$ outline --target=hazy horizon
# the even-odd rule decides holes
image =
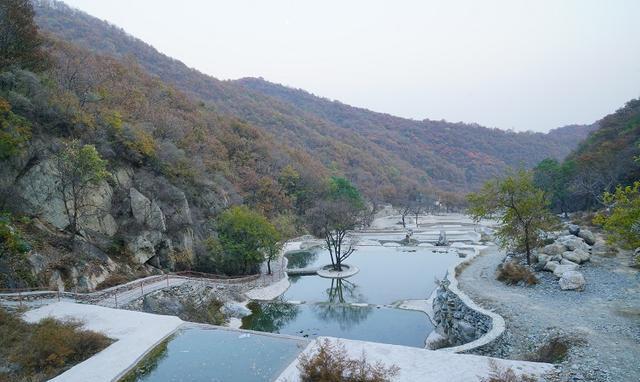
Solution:
[[[481,3],[470,0],[450,2],[420,1],[385,2],[367,1],[304,3],[291,0],[220,2],[216,4],[192,0],[183,0],[178,8],[174,1],[64,0],[70,5],[118,26],[164,53],[196,69],[219,79],[258,77],[351,105],[407,118],[458,121],[505,129],[544,131],[570,124],[589,124],[614,111],[630,99],[640,96],[640,34],[635,33],[635,16],[640,14],[640,2],[629,0],[610,1],[485,1]]]

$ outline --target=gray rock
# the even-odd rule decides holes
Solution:
[[[569,233],[573,235],[578,235],[580,231],[580,227],[577,225],[573,224],[569,224],[567,227]]]
[[[577,263],[563,258],[560,263],[562,265],[580,265]]]
[[[447,246],[449,245],[449,241],[447,239],[446,232],[443,230],[441,230],[439,234],[439,236],[438,240],[435,244],[435,246]]]
[[[549,244],[542,248],[541,252],[548,255],[552,256],[556,255],[560,255],[567,250],[566,246],[564,244],[556,242],[556,243]]]
[[[64,291],[65,289],[64,280],[63,282],[62,276],[59,270],[54,270],[49,278],[49,287],[54,290],[60,291]]]
[[[575,271],[580,267],[576,264],[572,265],[559,265],[555,268],[553,272],[555,276],[559,278],[566,272],[573,271]]]
[[[130,201],[132,213],[137,223],[145,226],[153,230],[164,231],[166,230],[166,225],[164,216],[159,206],[155,201],[151,201],[137,190],[133,186],[130,190]]]
[[[543,267],[545,263],[551,259],[551,256],[548,255],[543,253],[539,253],[541,254],[538,254],[538,263],[543,265]]]
[[[594,234],[591,231],[582,229],[583,230],[580,230],[577,236],[581,238],[589,245],[594,245],[596,242],[596,238]]]
[[[586,284],[584,277],[581,272],[575,271],[567,271],[562,274],[559,280],[559,285],[562,290],[583,290]]]
[[[251,314],[251,310],[244,305],[240,303],[234,302],[226,302],[221,309],[221,311],[225,316],[229,317],[242,318]]]
[[[562,256],[565,259],[578,264],[581,264],[585,262],[590,260],[590,255],[589,253],[585,251],[580,249],[576,249],[575,251],[568,251],[563,253]]]
[[[564,245],[569,251],[573,251],[577,249],[581,249],[585,251],[589,251],[590,247],[583,239],[576,236],[570,235],[559,237],[558,242]]]
[[[556,261],[548,261],[545,265],[543,269],[543,270],[547,271],[554,272],[557,267],[560,266],[560,263]]]
[[[58,228],[63,229],[69,225],[69,220],[65,212],[63,200],[59,195],[57,191],[57,182],[56,171],[52,160],[47,160],[37,164],[28,170],[18,181],[16,185],[16,190],[20,198],[24,201],[23,206],[24,211],[30,214],[39,216],[46,221]]]
[[[133,256],[135,261],[140,264],[143,264],[156,255],[155,246],[160,240],[161,237],[159,233],[146,231],[138,235],[131,241],[127,243],[127,248]]]
[[[581,263],[581,257],[579,253],[572,251],[567,251],[562,254],[563,260],[567,260],[577,264]]]

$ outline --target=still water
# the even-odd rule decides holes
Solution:
[[[147,365],[147,373],[139,373],[136,381],[145,382],[215,382],[232,381],[255,382],[272,381],[288,366],[307,345],[306,341],[302,340],[236,332],[224,330],[192,328],[180,331],[175,337],[168,342],[166,349],[154,361],[152,365]]]
[[[357,251],[345,262],[359,267],[360,273],[346,279],[338,280],[322,278],[318,276],[290,276],[291,287],[275,302],[251,304],[252,314],[244,319],[242,328],[247,329],[309,337],[330,336],[418,347],[423,347],[425,339],[434,328],[425,313],[380,306],[408,299],[427,299],[436,286],[435,281],[444,277],[446,270],[459,259],[454,251],[420,247],[401,247],[359,246]],[[322,249],[308,252],[295,252],[287,254],[289,268],[318,268],[330,262],[328,253]],[[301,304],[291,304],[286,301],[304,302]],[[370,304],[366,306],[354,306],[353,304]]]

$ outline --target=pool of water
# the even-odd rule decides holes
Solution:
[[[252,382],[273,381],[297,356],[308,345],[307,341],[298,339],[214,329],[190,328],[181,331],[169,341],[166,348],[146,371],[143,375],[138,375],[137,381],[144,382],[200,382],[235,381]]]
[[[329,336],[417,347],[424,347],[426,337],[434,328],[425,313],[392,308],[375,306],[354,306],[349,304],[331,303],[293,304],[274,302],[276,303],[252,303],[250,307],[254,313],[243,320],[243,328],[248,329],[306,337]]]
[[[359,267],[360,273],[345,279],[329,279],[316,276],[290,276],[291,287],[277,301],[266,303],[251,303],[252,314],[244,318],[242,328],[246,329],[308,337],[330,336],[418,347],[423,347],[425,339],[434,328],[425,313],[383,306],[403,300],[428,298],[436,286],[435,280],[443,278],[447,269],[459,260],[456,251],[419,247],[358,246],[357,251],[345,262]],[[331,262],[327,251],[317,249],[309,251],[298,251],[287,254],[289,268],[317,268]],[[293,301],[304,303],[300,304],[287,303]],[[351,305],[360,304],[367,306]]]
[[[359,246],[357,251],[347,259],[346,263],[357,266],[361,272],[344,280],[340,285],[334,280],[313,276],[290,277],[291,286],[281,298],[286,301],[325,302],[350,302],[376,304],[378,305],[391,304],[399,300],[428,298],[436,286],[435,280],[443,278],[447,269],[458,261],[458,256],[453,250],[443,254],[431,248],[417,247],[387,247]],[[323,250],[312,252],[299,252],[295,254],[295,260],[288,263],[290,268],[319,267],[330,263],[329,253]],[[302,259],[306,256],[307,261]]]

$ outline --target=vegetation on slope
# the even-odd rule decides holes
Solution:
[[[82,329],[80,323],[71,321],[63,322],[48,318],[42,320],[34,325],[22,321],[17,314],[10,313],[0,308],[0,381],[46,381],[63,372],[67,369],[97,353],[112,343],[110,339],[99,333]]]
[[[585,129],[571,128],[571,134],[556,133],[544,134],[506,132],[473,125],[431,121],[413,121],[356,108],[319,98],[306,93],[255,79],[223,82],[187,67],[179,61],[163,55],[147,44],[128,35],[118,28],[57,2],[39,1],[37,6],[38,22],[43,29],[62,38],[102,54],[136,60],[142,68],[188,94],[196,96],[211,105],[216,111],[248,121],[262,131],[271,133],[287,146],[297,148],[312,155],[333,173],[350,179],[372,200],[382,200],[400,192],[397,187],[408,182],[443,191],[454,188],[466,190],[480,185],[482,181],[499,174],[508,166],[531,166],[548,156],[562,159],[586,133]]]

